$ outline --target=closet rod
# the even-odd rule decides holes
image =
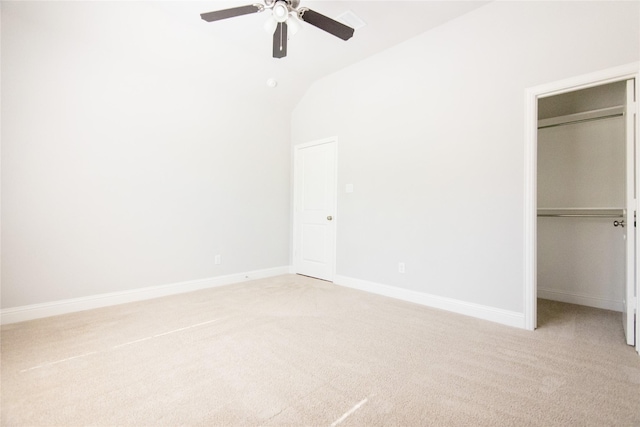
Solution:
[[[538,129],[543,129],[562,126],[573,124],[593,121],[610,118],[618,117],[622,117],[625,113],[617,113],[613,114],[583,119],[579,119],[560,123],[538,126]]]

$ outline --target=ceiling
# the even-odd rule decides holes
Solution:
[[[306,7],[335,19],[344,12],[351,11],[367,24],[356,31],[354,37],[346,42],[306,23],[302,23],[302,29],[289,39],[287,57],[280,59],[272,58],[272,37],[262,28],[270,11],[208,23],[199,19],[199,13],[250,4],[252,0],[208,1],[161,5],[170,10],[173,17],[198,28],[204,40],[212,46],[220,44],[229,44],[260,61],[265,84],[268,77],[274,77],[282,85],[298,84],[305,89],[315,80],[420,34],[488,3],[488,1],[351,1],[301,0],[300,7]]]
[[[237,0],[183,1],[94,2],[87,1],[65,2],[19,2],[24,18],[43,26],[53,27],[78,40],[87,40],[96,45],[101,44],[112,51],[131,51],[130,56],[146,57],[158,64],[178,61],[184,68],[200,68],[207,71],[218,70],[218,78],[227,79],[230,86],[252,91],[276,91],[289,108],[293,106],[311,83],[318,79],[427,31],[488,3],[484,1],[351,1],[301,0],[301,5],[335,19],[342,13],[350,10],[367,24],[356,31],[354,37],[346,42],[306,23],[302,23],[302,29],[289,40],[287,57],[280,59],[271,58],[272,38],[263,28],[268,11],[209,23],[200,19],[200,13],[245,5],[261,0]],[[277,88],[269,88],[266,83],[270,77],[278,81]]]
[[[197,22],[213,43],[224,42],[232,43],[259,57],[309,76],[318,77],[337,70],[417,35],[481,6],[488,2],[468,1],[312,1],[301,0],[301,6],[307,7],[335,19],[343,12],[350,10],[363,20],[366,24],[362,29],[357,30],[353,38],[345,42],[308,24],[302,24],[302,30],[290,38],[288,56],[280,60],[271,58],[271,36],[262,28],[269,12],[237,17],[212,23]],[[199,18],[198,13],[252,3],[242,0],[233,2],[226,2],[215,1],[192,3],[188,5],[181,4],[175,14],[183,14],[184,19]]]

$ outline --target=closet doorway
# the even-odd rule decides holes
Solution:
[[[635,346],[635,208],[636,204],[635,143],[635,78],[618,81],[537,98],[537,222],[536,226],[537,298],[620,312],[620,327],[624,332],[627,344]]]

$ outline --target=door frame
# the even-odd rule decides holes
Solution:
[[[338,219],[337,210],[338,182],[338,136],[333,136],[325,138],[295,145],[293,148],[293,178],[292,217],[292,247],[291,256],[292,264],[291,273],[296,274],[300,271],[297,259],[297,247],[300,219],[297,208],[299,201],[299,188],[300,184],[299,179],[298,160],[302,150],[310,147],[327,144],[334,144],[334,184],[335,182],[334,196],[332,203],[333,218],[332,222],[333,226],[331,231],[333,244],[330,270],[331,282],[333,282],[336,274],[337,252],[337,223]]]
[[[640,102],[640,62],[632,63],[529,88],[525,89],[525,171],[524,224],[524,313],[525,329],[534,330],[537,324],[537,167],[538,99],[559,94],[601,85],[635,78],[636,103]],[[636,350],[640,353],[640,318],[638,304],[640,289],[638,276],[635,281],[636,339]],[[640,132],[640,120],[636,120],[636,165],[640,166],[640,154],[638,149]],[[635,265],[640,265],[640,251],[636,250]],[[640,172],[636,176],[636,188],[640,189]],[[635,227],[636,239],[639,230]]]

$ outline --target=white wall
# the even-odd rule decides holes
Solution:
[[[340,137],[339,172],[337,274],[344,276],[516,312],[523,312],[524,108],[525,88],[639,60],[639,2],[495,2],[315,83],[294,110],[292,128],[294,145],[334,135]],[[397,262],[406,262],[406,274],[397,273]],[[344,194],[344,185],[352,182],[355,192]]]
[[[162,28],[163,13],[129,13],[143,4],[124,2],[2,2],[2,308],[7,308],[173,283],[288,265],[290,144],[288,108],[280,108],[261,76],[248,74],[257,68],[250,58],[235,53],[230,64],[218,58],[231,58],[230,48],[207,46],[186,31],[176,34],[150,30]],[[222,255],[222,265],[214,265],[214,255]]]

